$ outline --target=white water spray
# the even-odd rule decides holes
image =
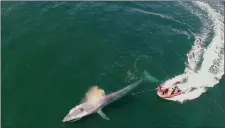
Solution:
[[[191,12],[197,15],[202,21],[204,25],[203,26],[202,35],[201,33],[199,37],[197,37],[192,48],[187,55],[187,64],[186,62],[187,67],[185,68],[184,73],[166,81],[162,86],[167,87],[171,86],[174,82],[178,81],[184,78],[187,78],[187,82],[184,83],[179,85],[180,88],[184,90],[189,90],[184,94],[175,97],[170,99],[170,100],[182,102],[186,100],[191,100],[199,97],[202,93],[206,92],[206,91],[208,87],[212,87],[216,85],[222,77],[224,73],[224,23],[223,25],[224,20],[224,16],[217,12],[206,3],[197,1],[199,2],[194,2],[195,5],[202,10],[206,12],[208,18],[205,20],[200,16],[203,15],[198,13],[200,12]],[[214,34],[213,38],[210,43],[207,47],[204,47],[204,42],[209,33],[209,29],[206,28],[212,27],[212,30]],[[209,25],[208,20],[212,21],[212,26],[206,26]],[[194,90],[190,90],[188,89],[195,88]],[[200,67],[198,69],[198,67],[200,63]]]
[[[104,97],[105,95],[105,94],[104,90],[98,87],[98,86],[94,86],[90,88],[86,94],[84,98],[81,102],[84,103],[84,102],[88,102],[92,105],[96,105],[96,107],[99,103],[100,99]]]

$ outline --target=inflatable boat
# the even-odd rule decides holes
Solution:
[[[162,98],[166,99],[174,97],[185,93],[184,91],[180,90],[177,86],[175,87],[171,86],[173,87],[165,88],[163,88],[159,86],[157,89],[157,95]]]

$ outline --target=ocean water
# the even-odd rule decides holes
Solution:
[[[2,128],[89,128],[113,127],[122,128],[126,127],[135,128],[224,128],[224,2],[215,2],[1,2],[2,28],[1,32],[2,84],[1,98],[2,102]],[[91,86],[96,85],[104,89],[106,93],[112,92],[122,88],[139,79],[144,70],[161,81],[160,86],[170,86],[174,82],[185,78],[186,82],[178,86],[188,91],[183,95],[173,98],[168,101],[158,97],[155,91],[150,91],[136,95],[129,94],[118,101],[106,107],[102,110],[110,119],[109,121],[102,119],[99,115],[94,114],[74,123],[63,124],[62,120],[71,108],[77,105]],[[143,83],[136,89],[132,93],[155,88],[158,84]]]

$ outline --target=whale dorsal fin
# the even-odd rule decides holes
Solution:
[[[110,120],[102,111],[100,108],[97,112],[103,119]]]

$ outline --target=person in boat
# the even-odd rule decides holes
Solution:
[[[163,95],[167,93],[169,89],[168,88],[164,88],[164,90],[160,85],[159,87],[158,85],[157,90]]]
[[[157,88],[161,95],[168,95],[168,96],[174,93],[175,89],[174,87],[170,88],[161,89],[163,88],[159,86],[158,88]]]
[[[174,91],[174,87],[173,86],[170,88],[168,88],[168,93],[167,94],[168,96],[172,95],[173,91]]]
[[[173,94],[176,93],[180,92],[181,91],[178,87],[177,85],[174,87]]]
[[[181,83],[181,81],[179,81],[175,82],[172,86],[172,87],[170,91],[170,95],[176,93],[180,92],[181,91],[178,87],[178,86],[176,85]]]
[[[180,91],[178,87],[179,86],[174,85],[176,86],[171,86],[173,87],[169,88],[167,95],[169,96],[179,92]]]

